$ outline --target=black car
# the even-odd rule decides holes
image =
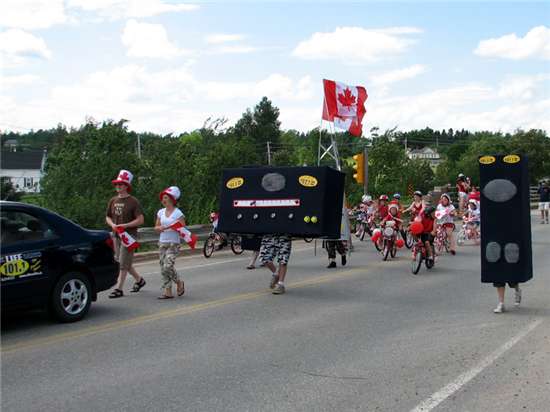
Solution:
[[[2,311],[47,308],[59,321],[68,322],[80,320],[88,311],[92,301],[96,301],[98,292],[109,289],[116,283],[118,272],[118,265],[115,261],[110,234],[106,231],[98,230],[88,230],[46,209],[27,204],[0,201],[1,240],[0,247],[0,281]]]

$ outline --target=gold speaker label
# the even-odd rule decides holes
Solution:
[[[496,160],[497,159],[493,156],[483,156],[479,158],[479,162],[483,164],[491,164],[495,162]]]
[[[227,181],[226,186],[229,189],[235,189],[242,186],[244,183],[244,179],[241,177],[234,177]]]
[[[308,175],[303,175],[298,178],[300,184],[305,187],[314,187],[318,185],[318,181],[315,177]]]
[[[504,157],[503,160],[505,163],[514,164],[519,162],[520,160],[520,156],[516,155],[508,155]]]

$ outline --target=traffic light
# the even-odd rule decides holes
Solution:
[[[365,170],[364,169],[364,153],[360,153],[353,156],[354,163],[353,168],[355,170],[355,174],[353,176],[357,183],[363,184],[365,175],[364,174]]]

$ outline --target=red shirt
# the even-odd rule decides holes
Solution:
[[[468,199],[473,199],[479,202],[480,200],[480,192],[478,191],[474,192],[470,192],[468,195]]]
[[[382,219],[386,217],[388,214],[388,207],[387,205],[381,206],[379,204],[378,209],[379,217]]]
[[[421,215],[421,216],[423,228],[423,232],[424,234],[433,232],[434,224],[435,219],[433,219],[430,217],[425,216],[423,212]]]
[[[456,187],[458,192],[466,192],[466,183],[461,181],[458,181]]]
[[[384,219],[382,221],[382,227],[386,222],[391,221],[392,221],[396,222],[396,229],[398,229],[400,228],[401,220],[399,217],[400,216],[394,216],[389,213],[388,213]]]

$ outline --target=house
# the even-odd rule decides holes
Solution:
[[[18,144],[18,143],[17,139],[8,139],[6,140],[5,140],[3,145],[6,150],[12,150],[17,148]]]
[[[4,179],[9,178],[16,190],[21,192],[36,193],[40,193],[40,181],[43,176],[47,153],[45,150],[27,150],[23,151],[9,150],[2,149],[0,160],[0,178]]]
[[[409,159],[418,159],[427,161],[430,165],[433,168],[437,167],[442,161],[440,154],[436,150],[429,147],[425,147],[420,149],[414,149],[407,151],[407,155]]]

